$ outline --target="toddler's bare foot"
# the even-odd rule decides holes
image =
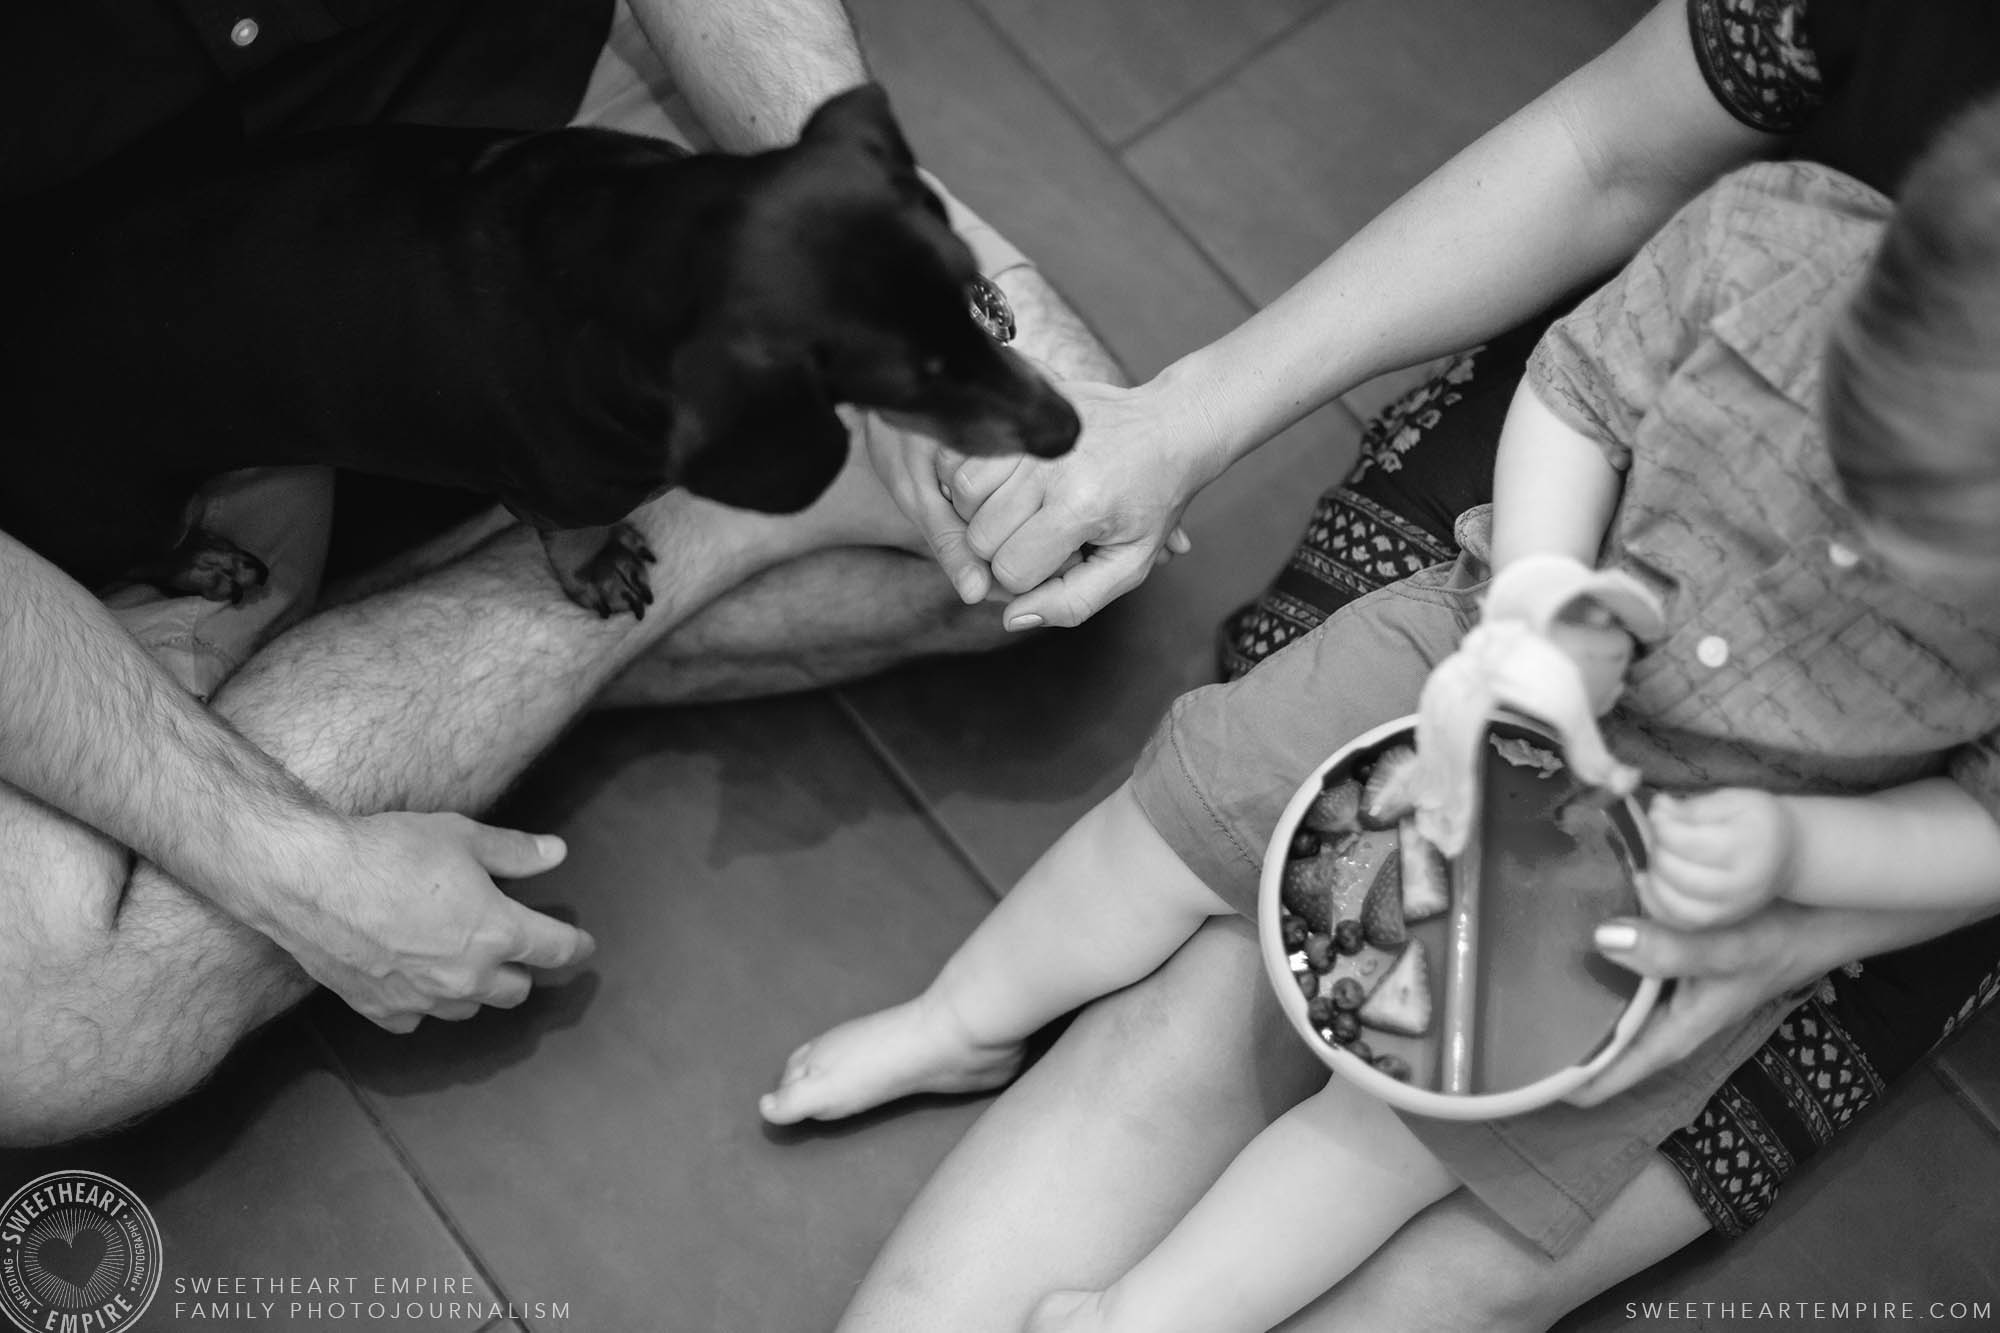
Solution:
[[[841,1025],[798,1048],[789,1059],[778,1088],[759,1100],[759,1111],[770,1124],[790,1124],[809,1119],[829,1120],[846,1117],[907,1095],[922,1092],[954,1093],[986,1090],[1007,1083],[1018,1071],[1022,1057],[1022,1045],[989,1046],[974,1041],[926,995]]]
[[[1023,1333],[1091,1333],[1112,1328],[1105,1311],[1104,1293],[1099,1291],[1058,1291],[1044,1297],[1036,1306],[1024,1327]]]

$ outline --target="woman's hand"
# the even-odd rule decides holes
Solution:
[[[1783,798],[1755,789],[1731,788],[1685,797],[1660,794],[1652,800],[1648,813],[1655,844],[1652,868],[1639,882],[1640,896],[1650,914],[1666,923],[1688,929],[1704,929],[1742,920],[1781,895],[1789,884],[1798,842],[1796,819]]]
[[[1845,959],[1840,952],[1848,913],[1823,911],[1778,901],[1748,919],[1715,931],[1681,931],[1653,921],[1622,919],[1604,922],[1595,933],[1598,949],[1607,959],[1644,976],[1676,980],[1673,990],[1654,1011],[1631,1044],[1601,1072],[1566,1099],[1575,1106],[1595,1106],[1688,1057],[1710,1039],[1736,1025],[1772,1000],[1811,985]],[[1832,957],[1818,945],[1833,943]]]
[[[1018,596],[1005,609],[1003,620],[1009,629],[1078,625],[1144,580],[1156,564],[1191,548],[1179,521],[1192,498],[1221,472],[1196,420],[1152,384],[1132,390],[1074,380],[1060,386],[1082,418],[1083,431],[1073,451],[1055,460],[988,458],[963,460],[944,482],[956,512],[967,521],[967,539],[972,554],[986,561],[997,584]]]

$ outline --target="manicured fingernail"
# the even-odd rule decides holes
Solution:
[[[1044,621],[1042,616],[1030,613],[1017,616],[1007,622],[1006,628],[1010,630],[1026,630],[1035,628],[1043,625]]]
[[[976,603],[983,595],[977,576],[967,572],[955,581],[955,589],[961,601],[969,605]]]
[[[1638,943],[1638,932],[1636,926],[1628,923],[1612,922],[1599,925],[1595,930],[1593,938],[1596,946],[1603,951],[1621,952],[1632,949]]]
[[[561,838],[551,835],[539,835],[536,839],[537,849],[546,858],[557,858],[565,853],[565,844]]]
[[[953,491],[950,482],[946,481],[939,481],[939,488],[940,494],[948,501],[953,500]]]

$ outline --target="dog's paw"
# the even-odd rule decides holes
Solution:
[[[213,601],[240,604],[249,593],[266,585],[270,570],[262,560],[223,537],[196,529],[172,552],[158,578],[151,580],[163,590],[181,595],[194,595]]]
[[[570,600],[604,618],[626,611],[641,620],[654,597],[646,567],[657,559],[635,526],[622,522],[611,526],[601,546],[572,570],[557,566],[558,578]]]

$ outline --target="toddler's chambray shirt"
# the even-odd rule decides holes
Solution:
[[[1563,419],[1598,442],[1625,476],[1604,559],[1648,581],[1665,596],[1668,631],[1633,663],[1626,696],[1606,726],[1613,748],[1664,787],[1748,786],[1839,794],[1879,789],[1946,772],[2000,818],[2000,624],[1888,573],[1872,555],[1836,482],[1820,421],[1821,357],[1832,325],[1869,265],[1892,207],[1881,194],[1826,167],[1790,162],[1759,164],[1734,173],[1684,209],[1615,278],[1547,334],[1529,364],[1530,389]]]

